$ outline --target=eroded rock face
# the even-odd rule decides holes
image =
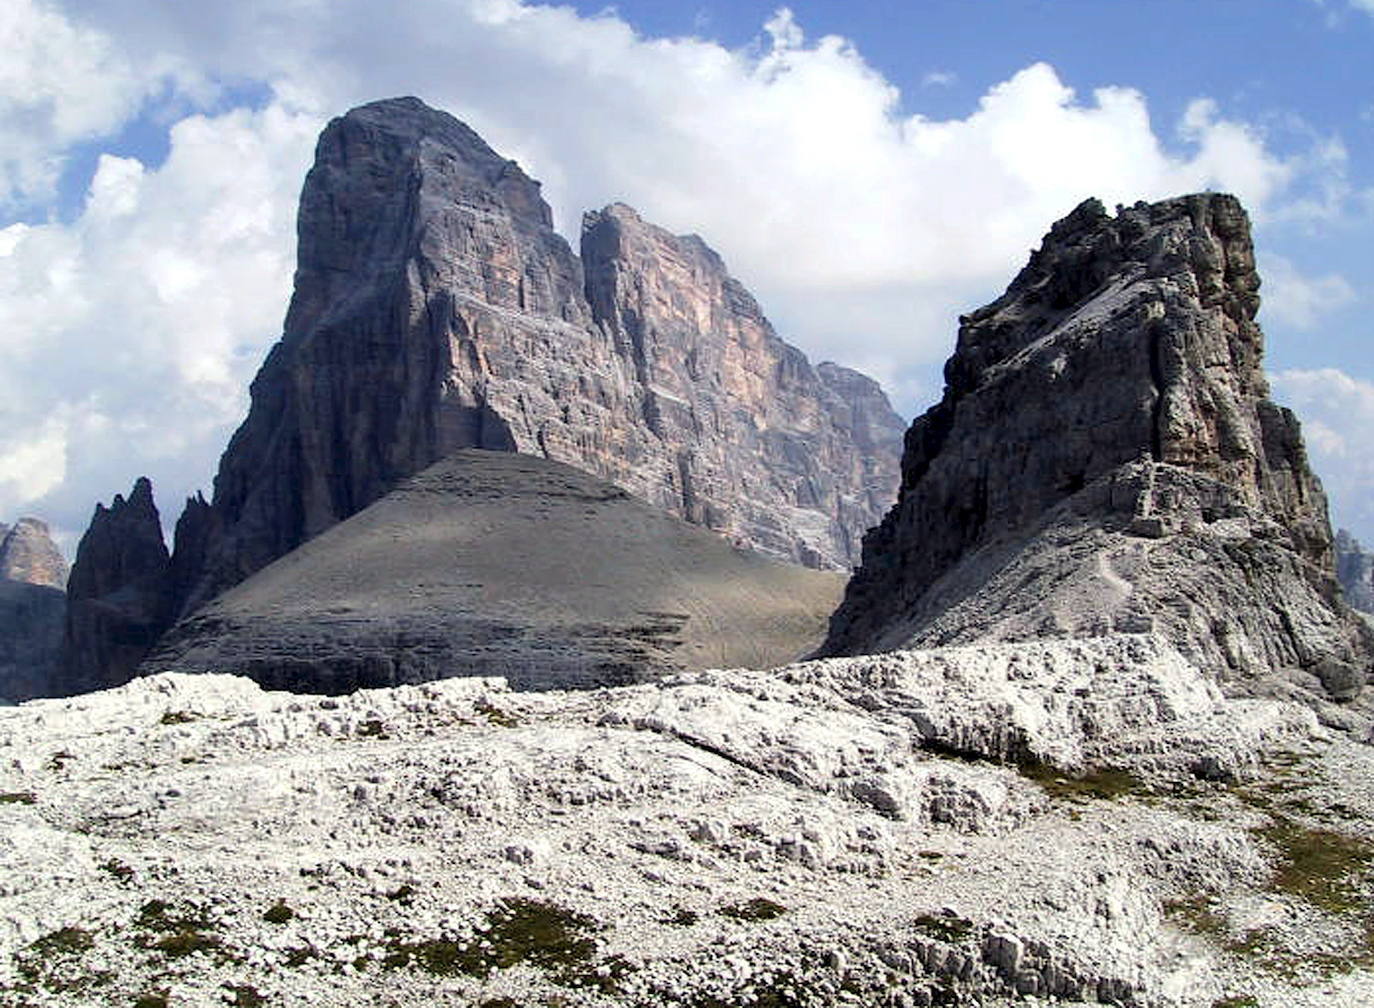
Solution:
[[[1343,528],[1337,534],[1335,544],[1337,575],[1347,601],[1353,608],[1368,614],[1374,614],[1374,553],[1370,553]]]
[[[297,284],[282,336],[253,384],[251,412],[224,454],[210,507],[192,506],[178,527],[176,558],[182,614],[373,501],[401,480],[458,448],[475,447],[544,455],[609,479],[638,496],[774,555],[820,567],[845,567],[855,558],[858,537],[880,514],[896,484],[896,417],[870,385],[826,382],[801,353],[778,339],[755,303],[699,238],[674,238],[618,205],[588,216],[584,231],[585,265],[556,233],[537,184],[455,119],[412,98],[366,105],[331,123],[323,133],[301,200]]]
[[[1091,200],[1058,223],[1002,298],[962,319],[956,351],[947,364],[945,397],[907,430],[899,503],[865,540],[863,564],[833,620],[825,653],[843,654],[957,642],[1158,629],[1190,658],[1242,690],[1299,691],[1314,699],[1348,700],[1360,693],[1374,648],[1368,629],[1339,601],[1325,497],[1308,465],[1296,419],[1271,401],[1261,368],[1262,334],[1254,321],[1259,288],[1246,215],[1234,197],[1209,193],[1124,209],[1113,217]]]
[[[108,508],[98,503],[90,526],[81,539],[69,580],[63,663],[53,692],[60,694],[74,693],[124,683],[132,677],[135,667],[170,623],[173,605],[170,557],[164,542],[150,482],[140,477],[127,499],[117,494]]]
[[[61,589],[65,586],[68,574],[68,566],[64,557],[51,538],[47,524],[38,518],[26,517],[18,520],[14,526],[0,531],[0,578],[7,580]]]

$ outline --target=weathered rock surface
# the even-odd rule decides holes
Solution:
[[[61,589],[65,587],[68,574],[68,566],[61,552],[51,538],[48,525],[39,518],[26,517],[19,519],[13,527],[0,526],[0,579]]]
[[[169,632],[141,671],[238,672],[272,688],[331,693],[456,676],[505,676],[514,688],[584,687],[638,681],[670,672],[726,665],[771,667],[797,658],[818,646],[843,587],[843,575],[778,562],[642,503],[616,486],[551,460],[503,452],[463,450],[422,471],[358,514],[336,525],[206,605]]]
[[[824,380],[801,353],[778,339],[752,299],[699,238],[674,238],[618,205],[588,216],[584,229],[585,265],[555,232],[537,184],[456,120],[413,99],[394,99],[357,108],[325,128],[301,198],[297,284],[282,337],[253,383],[251,412],[224,454],[210,507],[192,506],[179,524],[175,553],[182,615],[375,500],[401,480],[460,447],[507,450],[554,458],[607,478],[640,498],[783,559],[842,569],[856,558],[859,535],[880,516],[895,488],[900,422],[869,385]]]
[[[62,666],[49,695],[62,695],[126,683],[145,654],[171,622],[173,607],[171,566],[149,480],[140,477],[127,499],[117,494],[108,508],[98,503],[90,525],[80,542],[68,582],[66,624]]]
[[[375,1005],[379,989],[399,1008],[438,1004],[625,1006],[1045,1005],[1067,1001],[1160,1008],[1353,1008],[1367,1004],[1374,963],[1364,916],[1374,855],[1374,750],[1327,731],[1299,704],[1226,698],[1163,639],[1119,636],[809,662],[773,671],[703,671],[620,689],[512,694],[499,679],[450,680],[331,698],[262,692],[243,677],[156,675],[112,691],[0,710],[0,976],[0,1001],[33,1006],[123,1004],[162,994],[170,1006],[255,1001],[288,1005]],[[1214,761],[1196,761],[1195,738],[1207,738]]]
[[[964,642],[1155,630],[1235,692],[1304,696],[1335,723],[1347,720],[1346,705],[1361,695],[1374,650],[1370,630],[1339,599],[1324,494],[1309,467],[1295,418],[1269,400],[1260,363],[1263,337],[1254,321],[1259,287],[1246,216],[1234,197],[1207,193],[1121,210],[1114,218],[1090,200],[1057,224],[1002,298],[962,319],[956,351],[947,364],[945,397],[907,431],[900,502],[865,540],[864,561],[832,623],[824,654],[843,654]]]
[[[1366,614],[1374,614],[1374,553],[1370,553],[1343,528],[1336,534],[1335,545],[1337,575],[1347,602],[1354,608]]]
[[[64,631],[65,587],[68,571],[66,561],[51,538],[46,522],[25,516],[12,527],[0,522],[0,702],[16,702],[38,696],[47,696],[59,665]]]

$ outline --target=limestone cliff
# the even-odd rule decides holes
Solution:
[[[403,478],[461,447],[513,450],[563,461],[615,482],[633,494],[781,558],[842,568],[857,558],[857,542],[895,492],[900,423],[880,394],[865,386],[861,405],[845,400],[846,384],[827,383],[801,353],[778,339],[754,302],[701,239],[670,236],[619,205],[587,216],[583,238],[585,266],[556,232],[538,185],[460,122],[413,99],[393,99],[357,108],[325,128],[301,198],[297,283],[282,337],[253,383],[251,412],[224,453],[210,506],[193,505],[179,524],[175,554],[182,614],[373,501]],[[858,409],[866,416],[862,446],[844,420]]]
[[[1368,614],[1374,614],[1374,554],[1365,549],[1350,533],[1343,529],[1337,533],[1335,544],[1337,575],[1347,601],[1353,608]]]
[[[1113,218],[1093,199],[1057,223],[1001,299],[963,318],[941,401],[907,430],[900,501],[865,541],[863,563],[833,620],[825,653],[840,654],[967,641],[1154,629],[1167,635],[1191,658],[1241,691],[1296,692],[1316,702],[1359,695],[1374,648],[1369,632],[1339,599],[1325,498],[1308,462],[1293,414],[1270,401],[1261,367],[1262,335],[1255,321],[1259,285],[1246,215],[1234,197],[1206,193],[1122,210]]]
[[[0,523],[0,700],[15,702],[48,695],[61,655],[65,606],[66,561],[51,538],[46,523],[33,517],[20,518],[13,527]]]

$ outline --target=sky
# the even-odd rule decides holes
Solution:
[[[464,120],[542,183],[560,231],[575,244],[582,211],[622,200],[671,231],[700,233],[758,298],[780,333],[816,361],[833,359],[877,376],[907,419],[937,401],[960,315],[998,296],[1052,223],[1090,195],[1110,206],[1206,189],[1236,192],[1251,213],[1261,274],[1267,365],[1275,399],[1297,411],[1336,522],[1374,546],[1374,358],[1369,321],[1374,270],[1374,0],[1229,0],[1104,3],[1099,0],[796,0],[787,7],[750,0],[544,4],[504,0],[255,0],[170,4],[162,0],[0,0],[0,469],[0,521],[33,514],[49,520],[70,555],[94,507],[148,474],[169,528],[188,494],[210,489],[219,454],[246,411],[248,383],[279,334],[294,271],[294,209],[318,132],[330,118],[373,99],[412,93]]]

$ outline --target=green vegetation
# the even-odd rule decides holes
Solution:
[[[699,921],[700,916],[697,912],[683,908],[677,908],[672,916],[660,919],[660,923],[668,924],[673,926],[688,927],[695,924]]]
[[[279,900],[263,914],[263,918],[266,922],[274,924],[285,924],[297,916],[294,910],[284,902]]]
[[[233,994],[234,998],[231,1004],[236,1008],[260,1008],[267,1003],[267,999],[263,996],[252,985],[237,985],[225,984],[224,988]]]
[[[1304,827],[1277,813],[1269,825],[1254,831],[1275,848],[1278,856],[1272,884],[1278,890],[1298,897],[1327,912],[1342,913],[1360,910],[1366,904],[1360,894],[1359,882],[1374,864],[1374,842],[1322,829]]]
[[[168,1008],[168,998],[166,992],[154,992],[141,995],[136,998],[133,1004],[133,1008]]]
[[[596,962],[595,920],[551,903],[523,898],[509,898],[488,913],[484,924],[465,942],[444,939],[404,942],[393,936],[381,961],[385,968],[416,967],[440,976],[461,974],[481,978],[521,963],[548,971],[555,982],[570,986],[596,986],[607,990],[632,967],[618,956]]]
[[[159,723],[163,725],[178,725],[192,722],[200,719],[200,715],[190,711],[182,710],[168,710],[162,714]]]
[[[141,941],[142,946],[162,953],[171,958],[180,958],[200,952],[209,952],[221,948],[220,939],[209,931],[213,924],[196,909],[175,914],[173,905],[158,898],[144,903],[135,922],[140,929],[156,933],[161,937]]]
[[[1095,768],[1077,777],[1067,776],[1051,765],[1037,761],[1024,761],[1016,765],[1018,773],[1040,786],[1050,797],[1069,801],[1110,800],[1129,795],[1147,795],[1150,791],[1146,783],[1128,770],[1109,767]]]
[[[68,926],[49,933],[38,938],[15,956],[15,967],[26,989],[32,991],[37,985],[53,993],[89,994],[95,989],[108,985],[113,979],[112,974],[104,971],[88,972],[82,967],[81,958],[94,946],[94,939],[90,932],[78,927]]]
[[[1252,995],[1238,995],[1216,999],[1212,1004],[1211,1008],[1257,1008],[1259,1001]]]
[[[946,942],[960,942],[969,936],[973,929],[972,921],[952,914],[944,914],[938,915],[924,914],[914,918],[913,927],[919,932]]]
[[[32,792],[0,792],[0,804],[32,804],[36,803],[36,795]]]
[[[100,864],[98,868],[121,882],[128,882],[132,880],[135,874],[133,868],[120,860],[112,858]]]
[[[720,914],[740,921],[767,921],[781,916],[788,911],[785,906],[763,897],[756,897],[749,900],[726,905],[719,910]]]
[[[485,717],[491,724],[501,727],[519,727],[522,722],[518,716],[497,706],[483,698],[474,702],[474,710]]]

